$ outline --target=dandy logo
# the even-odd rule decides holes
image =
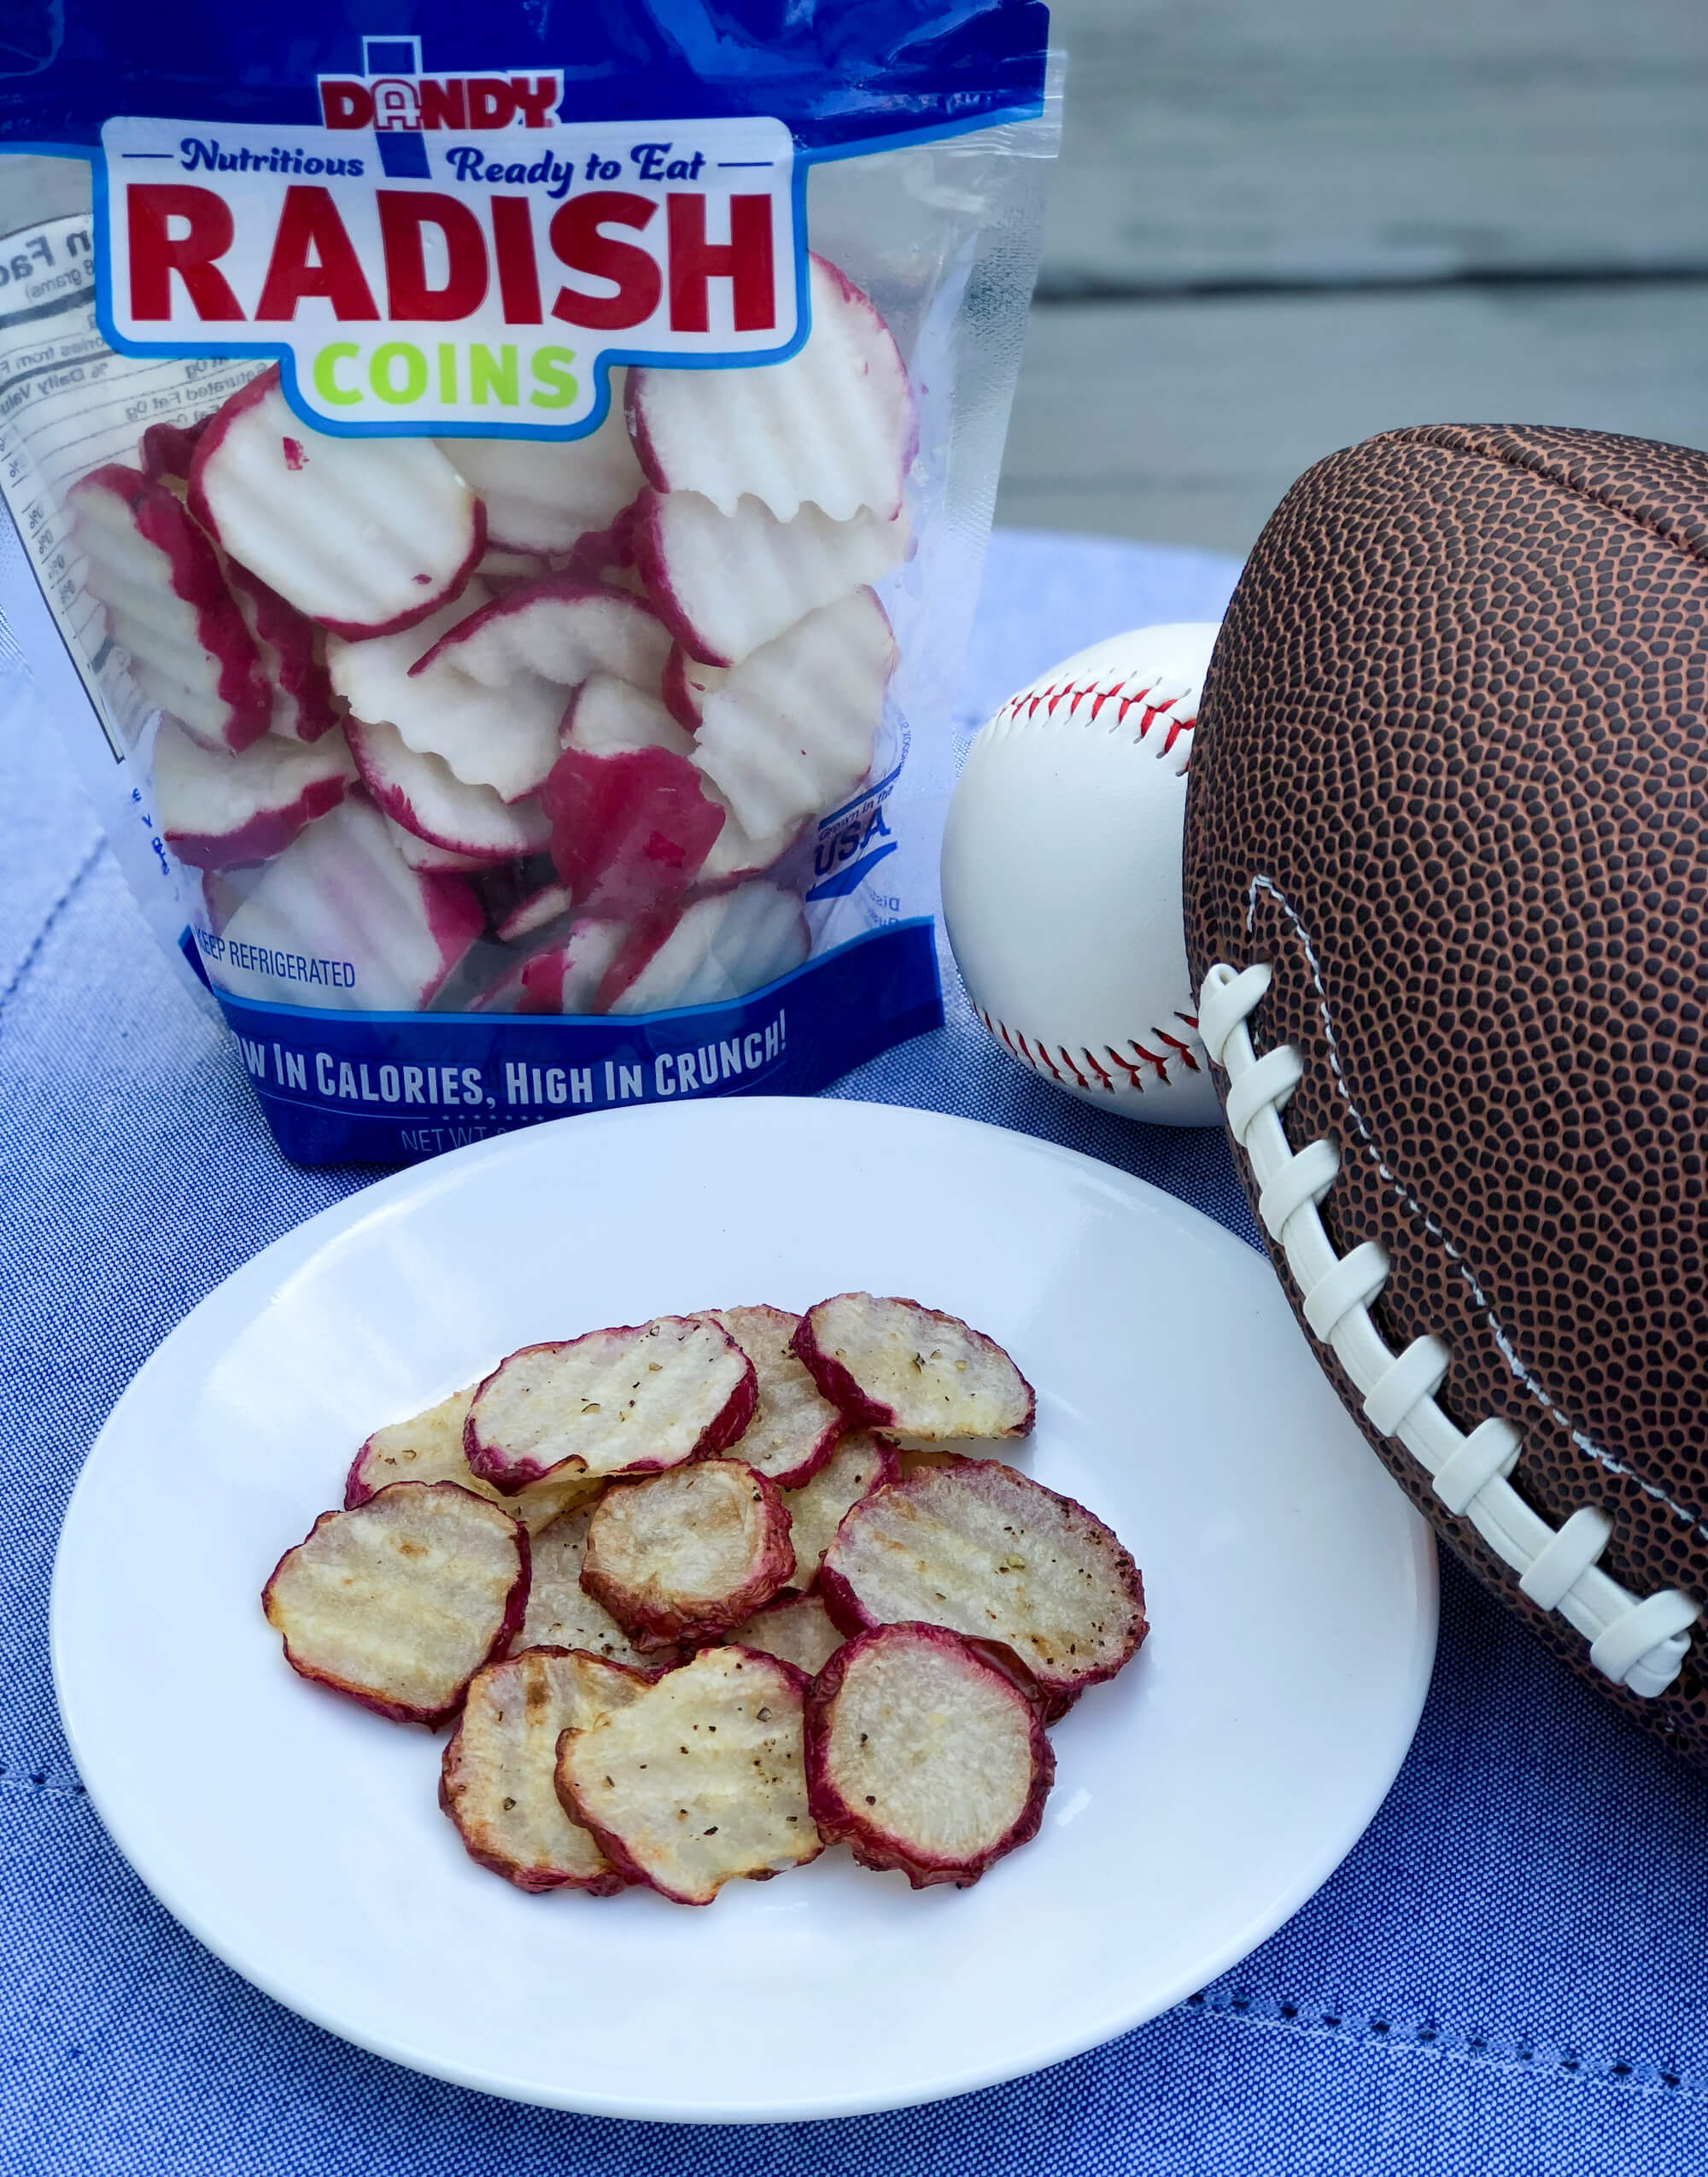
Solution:
[[[768,117],[583,121],[565,114],[563,70],[538,67],[426,73],[417,38],[368,38],[360,72],[318,77],[310,92],[319,126],[278,128],[121,117],[103,128],[105,196],[97,208],[100,320],[108,340],[123,353],[277,356],[288,399],[308,424],[335,432],[577,433],[595,427],[607,404],[611,364],[747,365],[783,360],[804,336],[804,249],[790,132]]]

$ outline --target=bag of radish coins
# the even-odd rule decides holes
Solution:
[[[682,1096],[810,1091],[942,1018],[933,921],[937,824],[951,777],[950,703],[969,622],[1032,275],[1057,110],[1036,0],[622,0],[598,10],[415,0],[359,36],[342,8],[136,9],[119,0],[26,0],[0,82],[0,479],[16,535],[0,554],[0,607],[50,692],[133,887],[163,942],[217,998],[281,1148],[301,1162],[404,1162],[539,1119]]]

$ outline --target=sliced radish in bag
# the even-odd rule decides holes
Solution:
[[[170,489],[134,470],[111,464],[85,477],[67,493],[73,544],[87,559],[86,589],[104,609],[110,638],[128,653],[133,678],[145,699],[177,720],[187,734],[212,751],[235,752],[249,746],[266,731],[273,701],[253,638],[225,584],[217,553]]]
[[[536,799],[506,803],[490,787],[469,785],[456,777],[441,758],[412,751],[394,725],[364,721],[352,716],[346,727],[349,746],[370,795],[390,819],[423,840],[461,857],[488,863],[508,861],[544,848],[552,834],[549,821]]]
[[[661,490],[693,489],[733,516],[744,493],[756,495],[783,522],[809,502],[839,521],[867,509],[884,519],[899,512],[906,472],[917,446],[916,414],[904,366],[888,329],[869,298],[825,259],[810,258],[810,333],[798,354],[783,363],[742,369],[686,370],[648,366],[631,370],[626,395],[629,429],[649,481]]]
[[[307,744],[317,740],[338,722],[325,653],[325,637],[318,627],[260,580],[228,558],[224,567],[226,581],[253,641],[272,693],[270,732]]]
[[[564,918],[573,911],[573,897],[561,883],[549,882],[533,889],[499,920],[494,933],[499,943],[518,944]]]
[[[226,952],[209,970],[220,989],[265,1002],[360,1011],[417,1011],[430,1000],[483,932],[485,917],[476,896],[462,876],[412,870],[395,850],[380,812],[364,800],[350,799],[307,827],[263,873],[257,887],[226,925]]]
[[[815,1677],[845,1641],[816,1595],[786,1589],[728,1634],[728,1643],[757,1649],[793,1665],[810,1679]]]
[[[900,1431],[921,1442],[1025,1437],[1033,1427],[1036,1399],[1032,1388],[1003,1348],[958,1318],[909,1299],[850,1291],[817,1303],[804,1316],[793,1349],[825,1396],[857,1425]]]
[[[559,1746],[557,1793],[572,1818],[591,1830],[609,1858],[625,1873],[680,1903],[705,1905],[733,1878],[762,1879],[816,1858],[823,1847],[808,1807],[803,1754],[803,1675],[779,1659],[738,1647],[705,1649],[621,1708],[598,1718],[586,1730],[567,1733]]]
[[[190,511],[225,551],[309,617],[335,633],[354,638],[393,633],[423,620],[463,589],[484,548],[483,516],[477,497],[431,441],[422,437],[333,438],[306,426],[284,400],[276,366],[244,386],[208,422],[196,443],[189,483]]]
[[[693,761],[727,797],[744,829],[761,838],[834,807],[866,778],[898,652],[887,618],[874,592],[865,589],[819,609],[741,661],[704,700]]]
[[[795,1585],[810,1589],[816,1583],[824,1556],[842,1519],[853,1506],[898,1476],[895,1454],[882,1437],[863,1431],[844,1436],[827,1460],[803,1485],[784,1489],[784,1500],[790,1514],[796,1563]]]
[[[826,1841],[848,1842],[857,1863],[874,1870],[903,1871],[915,1889],[941,1882],[969,1887],[993,1863],[1036,1835],[1056,1770],[1038,1689],[1009,1649],[927,1624],[888,1625],[848,1642],[828,1659],[805,1700],[805,1755],[811,1812]]]
[[[618,1664],[658,1670],[680,1659],[673,1649],[643,1655],[602,1604],[582,1586],[581,1577],[589,1527],[597,1503],[590,1500],[564,1513],[532,1537],[532,1574],[527,1612],[517,1640],[518,1648],[544,1646],[577,1649]],[[582,1485],[596,1501],[605,1486],[601,1480],[583,1480]]]
[[[823,1396],[791,1348],[801,1319],[788,1312],[762,1304],[702,1311],[731,1336],[755,1365],[757,1399],[754,1413],[736,1448],[744,1462],[787,1489],[800,1486],[828,1459],[847,1425],[839,1409]]]
[[[472,1469],[508,1494],[561,1470],[605,1475],[658,1471],[725,1449],[740,1436],[752,1415],[757,1390],[752,1364],[717,1325],[694,1317],[663,1317],[638,1326],[612,1326],[568,1341],[533,1345],[507,1357],[478,1389],[465,1428],[465,1454]]]
[[[550,821],[553,857],[560,876],[581,909],[611,917],[658,910],[693,885],[725,821],[723,811],[704,793],[699,775],[687,760],[662,747],[652,746],[594,756],[573,747],[564,750],[541,790],[541,803]]]
[[[819,1585],[833,1618],[851,1634],[886,1624],[920,1621],[1008,1643],[1043,1689],[1052,1717],[1062,1714],[1086,1687],[1114,1677],[1134,1655],[1147,1634],[1143,1582],[1133,1560],[1112,1531],[1083,1507],[997,1462],[968,1460],[953,1466],[925,1468],[872,1492],[845,1514],[821,1565]]]
[[[606,673],[592,674],[573,693],[559,729],[561,746],[595,756],[652,747],[663,748],[686,760],[693,753],[693,741],[659,699]]]
[[[661,675],[660,694],[670,714],[689,733],[696,732],[702,717],[705,700],[710,691],[722,685],[728,676],[726,668],[712,665],[689,654],[678,643],[673,646]]]
[[[588,532],[606,530],[641,488],[645,480],[624,424],[623,371],[611,372],[611,406],[599,428],[584,437],[569,441],[514,438],[459,438],[437,441],[442,452],[485,501],[487,535],[494,545],[517,553],[557,554],[570,552]]]
[[[811,942],[798,898],[768,884],[754,882],[693,901],[663,932],[650,928],[634,933],[606,977],[596,1009],[626,1015],[725,1002],[762,987],[805,962]]]
[[[625,924],[586,920],[575,923],[561,943],[545,946],[512,969],[479,1000],[474,1009],[485,1013],[564,1015],[592,1013],[599,987],[627,939]]]
[[[310,746],[267,735],[236,754],[214,753],[185,733],[170,717],[163,717],[154,746],[153,775],[155,814],[167,844],[182,863],[206,869],[225,869],[265,862],[281,853],[308,823],[340,803],[357,775],[342,736]]]
[[[353,1510],[324,1513],[303,1542],[284,1554],[268,1582],[262,1598],[268,1621],[281,1633],[290,1667],[392,1718],[436,1726],[455,1712],[476,1671],[506,1651],[523,1619],[529,1583],[529,1540],[521,1525],[494,1505],[451,1483],[391,1484]]]
[[[759,499],[743,496],[733,514],[725,514],[698,492],[647,490],[639,501],[634,530],[635,560],[649,599],[685,653],[715,666],[731,666],[812,612],[878,580],[904,559],[909,537],[905,517],[858,514],[845,521],[833,520],[815,506],[804,506],[792,519],[781,522]]]
[[[558,1741],[566,1730],[585,1729],[598,1718],[623,1706],[652,1682],[651,1677],[588,1654],[536,1647],[483,1668],[470,1684],[460,1718],[443,1755],[439,1794],[441,1807],[454,1823],[471,1858],[527,1893],[570,1887],[603,1897],[629,1886],[587,1830],[570,1821],[556,1794],[555,1772]]]
[[[188,426],[161,422],[149,426],[143,433],[138,449],[138,460],[143,471],[151,480],[181,484],[187,482],[196,445],[210,418],[204,418]]]
[[[453,670],[488,688],[506,688],[529,675],[564,689],[578,685],[593,672],[605,672],[647,690],[656,688],[670,646],[668,633],[645,600],[564,574],[549,576],[510,593],[450,630],[411,670],[425,680]]]
[[[455,852],[429,841],[395,822],[389,815],[383,816],[388,835],[407,866],[419,871],[469,874],[490,869],[493,865],[483,857]]]
[[[553,1524],[570,1506],[598,1489],[579,1476],[566,1482],[549,1480],[507,1499],[471,1472],[463,1455],[463,1437],[467,1414],[477,1385],[471,1384],[433,1407],[375,1431],[360,1448],[347,1476],[343,1504],[347,1510],[365,1502],[389,1484],[400,1481],[448,1481],[498,1503],[533,1536]]]
[[[794,1565],[788,1515],[775,1484],[741,1461],[728,1457],[699,1460],[640,1480],[611,1484],[600,1500],[590,1519],[581,1577],[582,1587],[604,1606],[643,1651],[704,1641],[738,1624],[777,1593],[793,1577]]]

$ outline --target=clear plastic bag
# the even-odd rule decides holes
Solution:
[[[847,0],[777,17],[761,0],[678,0],[577,25],[571,61],[529,7],[484,10],[477,43],[448,9],[420,9],[418,36],[356,39],[330,17],[225,27],[223,48],[132,53],[129,16],[84,2],[78,29],[102,55],[109,93],[60,56],[0,94],[0,484],[22,549],[0,558],[0,605],[27,656],[64,642],[87,697],[66,733],[153,927],[219,1002],[282,1149],[302,1162],[407,1161],[540,1118],[686,1095],[810,1090],[941,1017],[933,926],[937,823],[952,769],[949,705],[969,623],[1032,284],[1058,110],[1032,0]]]

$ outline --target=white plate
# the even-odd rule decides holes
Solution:
[[[1241,1958],[1316,1890],[1372,1818],[1409,1745],[1427,1683],[1436,1633],[1435,1558],[1427,1530],[1367,1449],[1308,1355],[1266,1262],[1192,1209],[1102,1164],[1020,1135],[932,1114],[834,1101],[748,1099],[582,1117],[485,1143],[384,1180],[271,1246],[198,1306],[139,1373],[102,1431],[73,1498],[56,1564],[51,1630],[59,1703],[81,1778],[118,1846],[161,1903],[224,1961],[284,2004],[360,2045],[442,2079],[524,2101],[627,2117],[752,2121],[851,2114],[915,2104],[1015,2076],[1088,2048],[1163,2010]],[[635,1890],[612,1900],[521,1894],[474,1865],[434,1800],[440,1742],[306,1684],[286,1668],[257,1597],[272,1563],[341,1493],[348,1456],[369,1429],[434,1402],[521,1343],[652,1314],[758,1299],[796,1308],[845,1288],[906,1292],[965,1316],[1008,1344],[1039,1391],[1038,1433],[1016,1461],[1109,1520],[1141,1563],[1154,1630],[1137,1661],[1056,1727],[1058,1776],[1039,1837],[965,1893],[860,1871],[843,1852],[695,1911]]]

